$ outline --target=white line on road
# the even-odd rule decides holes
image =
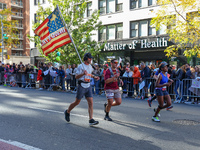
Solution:
[[[0,139],[0,141],[14,146],[21,148],[25,150],[41,150],[43,149],[36,148],[22,143],[15,141],[10,141],[12,140],[6,141],[2,139]]]
[[[39,110],[50,112],[57,113],[64,114],[64,112],[58,111],[47,109],[36,107],[27,107],[27,108]],[[87,118],[89,117],[85,115],[75,114],[71,114],[70,112],[70,115],[81,117]],[[99,120],[104,120],[102,118],[98,118],[94,117]]]

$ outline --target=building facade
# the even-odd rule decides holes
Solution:
[[[5,53],[10,56],[10,59],[8,59],[4,58],[4,62],[7,63],[18,63],[22,61],[24,63],[30,63],[30,42],[28,38],[27,37],[28,34],[30,34],[30,21],[29,17],[30,13],[29,12],[30,8],[29,1],[25,0],[0,0],[0,9],[3,9],[10,8],[13,14],[11,15],[11,19],[17,21],[17,24],[12,27],[17,29],[16,34],[19,41],[18,44],[12,44],[11,48],[5,47],[4,50],[4,55]],[[12,38],[14,37],[10,37],[8,38]]]
[[[164,60],[172,64],[179,65],[186,63],[187,59],[182,55],[182,51],[179,52],[179,58],[168,59],[165,54],[164,50],[173,43],[169,41],[169,36],[165,33],[166,26],[162,26],[160,30],[156,32],[156,28],[151,25],[151,18],[155,17],[155,13],[160,6],[156,5],[156,0],[89,0],[87,4],[87,8],[84,15],[85,20],[89,18],[94,10],[100,10],[100,15],[99,20],[102,21],[104,28],[101,30],[92,32],[95,34],[91,38],[101,43],[107,42],[101,51],[98,62],[102,64],[109,62],[111,58],[122,58],[122,63],[130,62],[131,65],[135,64],[136,65],[143,61],[147,64],[153,63],[156,64]],[[37,7],[35,4],[34,7],[31,7],[31,22],[36,19],[34,17],[36,13]],[[49,6],[47,1],[43,6]],[[35,48],[33,42],[30,48]],[[32,6],[34,4],[29,4]]]

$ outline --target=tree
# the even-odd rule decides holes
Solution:
[[[11,20],[11,16],[13,13],[12,14],[11,9],[7,8],[9,9],[2,9],[4,10],[0,11],[0,14],[2,21],[4,29],[3,29],[4,31],[4,35],[5,33],[8,38],[9,39],[3,39],[4,45],[7,50],[11,48],[11,46],[15,46],[16,43],[17,45],[19,41],[18,40],[19,38],[17,34],[18,30],[17,28],[13,28],[18,24],[17,20]],[[2,37],[2,26],[0,22],[0,37]]]
[[[49,4],[53,6],[54,8],[50,7],[44,9],[44,8],[39,5],[39,8],[37,12],[37,20],[38,22],[34,24],[33,29],[34,30],[39,26],[41,22],[47,18],[52,12],[56,6],[58,5],[65,22],[75,44],[82,59],[85,53],[88,52],[92,53],[92,54],[97,61],[97,53],[98,55],[100,49],[97,42],[93,40],[91,40],[91,36],[94,34],[91,32],[96,30],[101,29],[101,22],[98,22],[99,16],[99,12],[98,10],[94,10],[90,17],[89,16],[86,20],[83,16],[85,12],[88,5],[88,1],[86,0],[49,0]],[[60,59],[61,57],[60,63],[64,64],[71,63],[80,63],[80,62],[73,44],[71,43],[66,45],[47,55],[47,56],[43,55],[42,56],[46,58],[48,61],[55,62],[56,60],[56,52],[60,52],[61,54]],[[43,54],[41,47],[40,41],[39,37],[35,36],[34,39],[37,45],[37,48],[40,50],[41,54]]]
[[[197,55],[200,59],[200,4],[199,0],[158,0],[157,2],[160,7],[156,13],[156,17],[152,19],[151,24],[155,26],[156,26],[156,30],[159,30],[163,25],[167,26],[166,33],[170,36],[169,40],[174,43],[174,44],[166,48],[165,52],[167,53],[166,56],[170,57],[174,56],[178,57],[178,51],[180,50],[184,50],[183,54],[187,57],[195,56]]]

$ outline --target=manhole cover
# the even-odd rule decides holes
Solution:
[[[184,119],[180,119],[178,120],[174,120],[173,122],[178,124],[185,125],[196,125],[200,124],[200,122],[198,121],[190,120]]]

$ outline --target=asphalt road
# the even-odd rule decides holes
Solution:
[[[64,118],[64,111],[75,98],[75,94],[60,92],[40,91],[33,89],[13,88],[0,86],[0,139],[7,141],[13,141],[25,144],[29,146],[44,150],[128,150],[132,149],[135,150],[183,150],[200,150],[200,106],[196,105],[173,104],[174,108],[168,111],[164,110],[161,113],[160,123],[153,122],[151,118],[153,115],[153,108],[157,106],[157,101],[153,102],[152,108],[149,108],[145,100],[123,99],[121,105],[112,108],[110,115],[113,120],[114,121],[110,122],[103,120],[104,116],[103,104],[105,103],[105,96],[94,96],[94,118],[100,122],[97,126],[90,127],[88,121],[87,101],[84,98],[79,105],[71,112],[71,119],[70,123],[67,123]]]

